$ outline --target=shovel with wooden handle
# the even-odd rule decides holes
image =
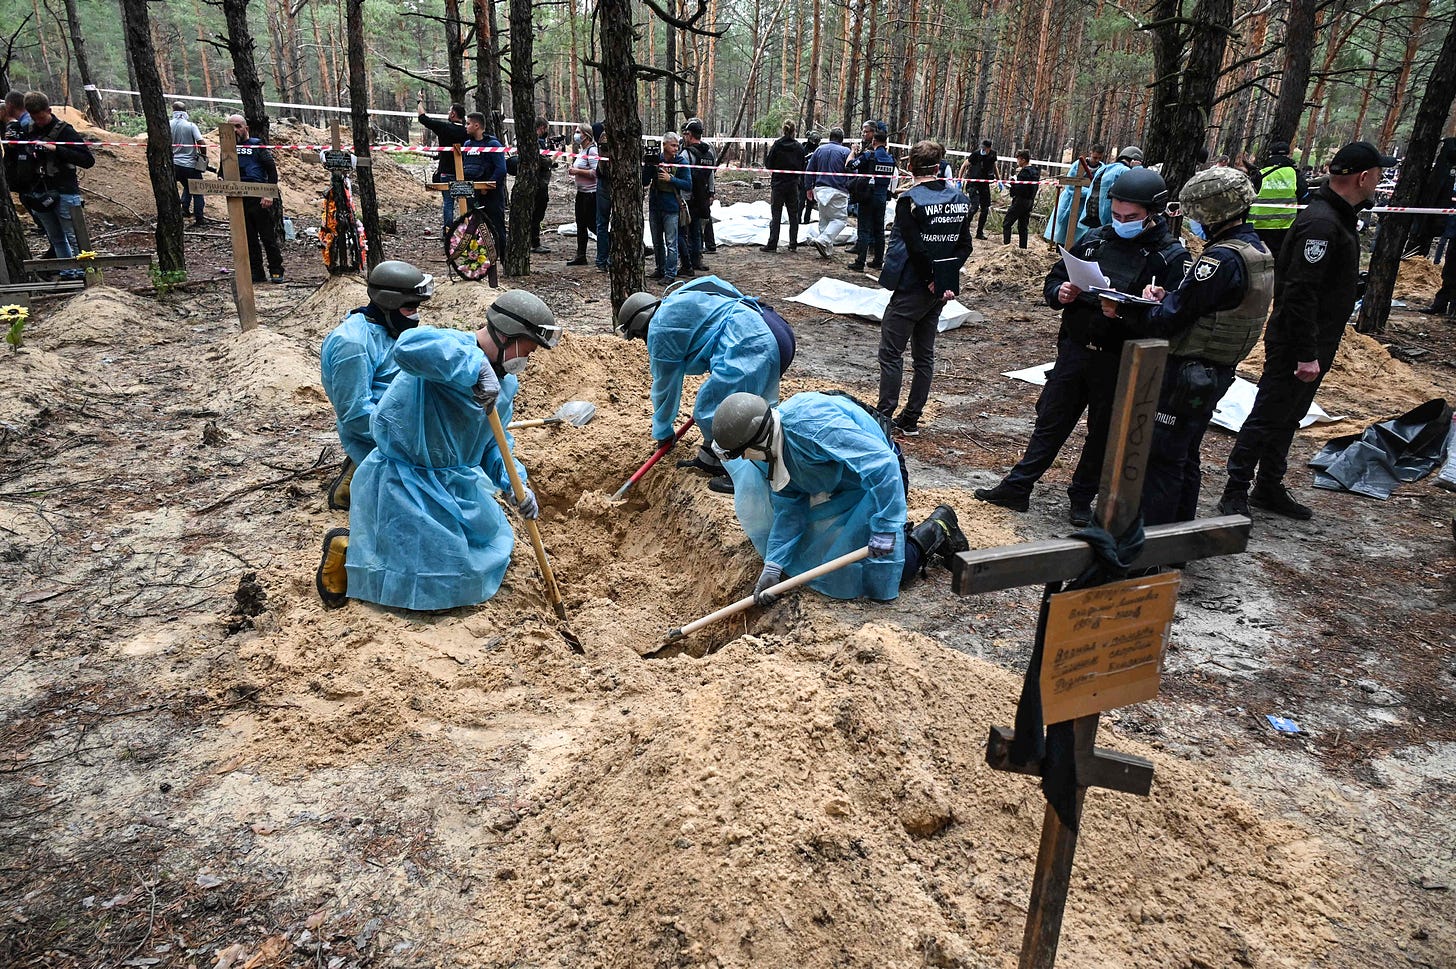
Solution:
[[[643,658],[655,658],[669,646],[703,628],[742,612],[755,605],[756,600],[753,594],[687,624],[669,631],[662,645],[650,652],[643,654]],[[868,547],[862,547],[769,587],[765,592],[777,596],[802,586],[822,576],[867,558],[870,551]]]
[[[507,430],[513,430],[565,423],[578,427],[584,426],[594,418],[597,408],[593,403],[585,401],[567,401],[550,418],[513,421],[507,426]]]
[[[612,495],[611,500],[616,501],[622,500],[630,489],[657,463],[672,449],[695,423],[695,418],[689,418],[681,428],[677,430],[670,442],[659,447],[641,468],[636,472]]]
[[[541,538],[537,522],[532,519],[524,519],[538,563],[547,595],[557,616],[565,623],[568,618],[557,583]],[[492,407],[487,413],[496,442],[506,468],[517,504],[524,500],[526,489],[516,469],[509,442],[496,410]],[[562,636],[575,653],[584,653],[580,642],[568,628],[562,628]]]

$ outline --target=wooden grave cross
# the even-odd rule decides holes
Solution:
[[[1094,746],[1101,712],[1156,697],[1163,653],[1181,574],[1175,571],[1054,594],[1043,602],[1040,686],[1044,724],[1071,722],[1075,779],[1070,825],[1047,803],[1019,964],[1020,969],[1051,969],[1054,965],[1086,788],[1099,787],[1145,796],[1151,788],[1153,763]],[[1169,344],[1161,340],[1137,340],[1124,345],[1098,499],[1097,520],[1116,538],[1137,520]],[[966,595],[1074,579],[1095,561],[1090,545],[1079,539],[1055,539],[960,553],[953,564],[953,591]],[[1242,515],[1147,527],[1142,551],[1129,565],[1133,571],[1244,551],[1252,521]],[[1015,730],[992,726],[987,749],[987,764],[998,770],[1043,777],[1045,762],[1015,763],[1010,757]]]
[[[462,147],[456,144],[452,150],[455,179],[447,183],[429,183],[425,186],[430,190],[446,192],[456,202],[456,219],[465,215],[477,190],[491,190],[497,187],[495,181],[466,181],[464,177]],[[497,252],[496,259],[489,268],[488,281],[491,286],[497,285],[497,270],[498,260],[504,257],[504,253]],[[447,260],[449,256],[450,238],[447,230],[445,241]]]
[[[247,331],[257,326],[257,320],[243,200],[247,198],[281,198],[279,187],[273,183],[244,182],[240,180],[237,150],[236,133],[230,124],[224,123],[219,129],[220,156],[218,180],[194,180],[193,191],[201,194],[226,196],[230,237],[234,268],[234,295],[242,330]]]
[[[1064,246],[1067,250],[1071,250],[1076,240],[1076,231],[1082,215],[1079,204],[1081,188],[1089,187],[1092,183],[1090,178],[1059,176],[1056,180],[1058,184],[1071,193],[1069,204],[1066,236]],[[1054,223],[1055,213],[1058,206],[1054,204],[1052,218]]]
[[[330,124],[331,148],[319,153],[319,160],[328,171],[346,173],[357,168],[370,167],[372,163],[369,157],[354,157],[352,150],[343,148],[341,126],[336,118]]]

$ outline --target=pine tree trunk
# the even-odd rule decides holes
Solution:
[[[83,85],[88,115],[94,124],[100,127],[106,127],[107,117],[90,69],[89,59],[86,50],[83,33],[77,11],[76,0],[65,0],[65,9],[76,63]]]
[[[1456,98],[1456,19],[1448,24],[1444,42],[1429,76],[1417,113],[1411,137],[1391,202],[1393,206],[1415,206],[1422,197],[1441,143],[1441,135]],[[1384,333],[1400,262],[1411,227],[1411,219],[1395,218],[1383,221],[1370,262],[1366,289],[1357,318],[1357,329],[1363,333]]]
[[[822,33],[821,0],[813,0],[812,15],[812,32],[804,108],[806,130],[815,126],[818,108],[818,86],[820,71]]]
[[[444,0],[444,19],[445,45],[450,101],[465,104],[466,96],[466,87],[464,61],[464,43],[461,17],[460,0]],[[476,109],[485,112],[489,110],[482,102],[482,91],[477,87]]]
[[[643,224],[643,196],[641,184],[642,128],[639,114],[632,9],[632,0],[598,0],[597,15],[601,48],[600,63],[608,152],[610,159],[610,189],[612,198],[610,278],[612,306],[614,314],[630,294],[643,288],[642,232]]]
[[[877,39],[880,0],[869,0],[869,11],[867,21],[869,25],[868,37],[864,48],[865,52],[860,91],[860,105],[866,116],[873,111],[871,78]]]
[[[347,60],[348,66],[351,127],[354,154],[362,160],[371,158],[371,135],[368,108],[369,94],[363,26],[363,0],[347,0]],[[360,166],[355,173],[359,213],[367,235],[367,265],[372,268],[384,259],[376,193],[372,166]]]
[[[31,257],[25,229],[19,213],[15,207],[10,190],[4,175],[3,166],[0,166],[0,258],[4,258],[9,278],[13,283],[25,280],[24,261]]]
[[[567,9],[570,43],[570,100],[571,116],[573,120],[581,119],[579,71],[582,58],[579,53],[576,3],[568,3]],[[512,29],[513,35],[515,28],[514,0],[512,0]],[[518,123],[517,130],[522,130]],[[513,84],[513,100],[514,98],[514,82]]]
[[[853,23],[853,33],[851,37],[847,28],[849,15],[849,7],[846,1],[846,56],[843,63],[845,67],[840,76],[840,83],[842,98],[842,124],[847,130],[851,125],[856,104],[855,93],[860,67],[861,39],[863,31],[865,11],[865,0],[857,0]]]
[[[524,276],[530,273],[531,226],[538,187],[548,174],[535,141],[534,54],[534,37],[531,19],[532,0],[510,0],[509,7],[511,96],[518,152],[518,171],[511,196],[509,225],[516,230],[509,233],[503,262],[506,276]]]
[[[255,42],[248,24],[247,11],[249,0],[222,0],[230,49],[239,96],[243,104],[243,114],[251,134],[269,143],[269,121],[264,103],[262,80],[257,69],[255,57]]]
[[[664,78],[663,115],[663,131],[676,130],[676,99],[676,79],[670,74]],[[678,69],[677,30],[669,24],[664,24],[664,67],[670,73]],[[668,9],[672,10],[675,5],[668,0]]]
[[[133,55],[147,129],[148,142],[146,150],[147,164],[157,212],[156,242],[158,267],[165,272],[185,271],[186,265],[183,247],[182,214],[173,175],[169,115],[152,45],[147,0],[122,0],[126,42]]]
[[[1269,134],[1270,140],[1293,142],[1304,107],[1316,32],[1317,0],[1291,0],[1285,35],[1283,70],[1279,96]]]

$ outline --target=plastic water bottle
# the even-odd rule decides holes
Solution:
[[[283,221],[285,240],[290,242],[295,240],[296,236],[296,232],[293,221],[290,217],[285,217]]]

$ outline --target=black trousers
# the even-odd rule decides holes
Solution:
[[[1253,406],[1238,435],[1228,460],[1228,489],[1247,490],[1255,479],[1273,485],[1279,484],[1287,471],[1289,451],[1301,420],[1307,412],[1338,349],[1337,345],[1319,349],[1320,376],[1311,382],[1300,381],[1293,375],[1297,362],[1287,350],[1266,347],[1267,357]]]
[[[989,182],[972,182],[967,185],[972,189],[979,208],[977,233],[978,237],[984,236],[984,230],[991,206],[991,186]]]
[[[811,217],[816,207],[816,204],[811,190],[803,189],[802,186],[799,190],[802,207],[802,213],[799,220],[801,224],[807,225],[812,221]]]
[[[880,369],[879,397],[876,409],[887,418],[894,415],[898,406],[903,377],[903,358],[907,342],[912,350],[913,372],[908,399],[898,415],[902,424],[917,424],[928,398],[933,374],[935,340],[940,312],[944,304],[927,286],[895,289],[883,318],[878,358]]]
[[[798,185],[772,185],[771,190],[771,222],[767,245],[771,248],[777,247],[780,233],[780,223],[784,210],[788,210],[789,224],[788,242],[791,248],[797,247],[797,239],[800,222],[801,198],[801,191]]]
[[[255,283],[264,281],[264,255],[266,255],[267,275],[281,276],[283,272],[283,261],[275,229],[272,208],[263,208],[261,199],[244,197],[243,202],[247,242],[252,279]]]
[[[497,262],[503,262],[507,241],[507,234],[504,198],[500,192],[492,190],[487,192],[475,192],[473,206],[481,210],[492,233],[497,249]]]
[[[549,201],[549,173],[543,170],[541,174],[541,181],[534,198],[531,232],[531,245],[533,249],[540,246],[542,224],[545,217]]]
[[[577,233],[576,240],[577,260],[585,262],[590,232],[595,231],[597,212],[596,192],[577,191],[574,200],[574,217]]]
[[[1035,425],[1024,455],[1002,482],[1002,486],[1029,494],[1035,484],[1050,466],[1076,426],[1084,411],[1087,415],[1087,438],[1067,492],[1074,505],[1089,505],[1098,491],[1119,364],[1119,354],[1091,349],[1073,340],[1059,340],[1056,361],[1037,401]]]
[[[191,193],[190,181],[202,179],[203,172],[198,170],[173,164],[174,181],[181,186],[180,202],[183,216],[187,215],[189,204],[194,210],[193,215],[195,220],[201,220],[204,216],[205,195]]]
[[[1201,487],[1201,444],[1218,402],[1234,380],[1235,366],[1212,365],[1216,374],[1217,396],[1196,413],[1174,415],[1166,407],[1182,358],[1170,358],[1166,370],[1160,405],[1155,421],[1142,502],[1142,513],[1146,526],[1194,520],[1197,516],[1197,505]]]
[[[1011,203],[1003,221],[1003,243],[1009,245],[1011,240],[1013,226],[1017,226],[1019,235],[1019,246],[1023,249],[1027,249],[1028,239],[1028,225],[1033,206],[1033,199],[1015,198]]]

